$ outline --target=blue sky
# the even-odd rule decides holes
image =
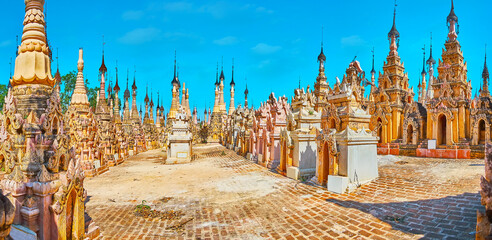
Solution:
[[[159,90],[167,111],[170,105],[174,50],[177,51],[181,83],[185,82],[190,94],[190,105],[198,107],[200,113],[214,102],[214,88],[216,65],[223,58],[226,81],[225,97],[228,106],[232,58],[235,57],[236,104],[244,104],[244,88],[247,80],[249,91],[249,103],[258,106],[260,102],[266,100],[272,90],[277,95],[292,96],[300,77],[302,86],[313,85],[318,72],[317,56],[320,50],[321,29],[324,25],[324,47],[327,58],[326,73],[331,86],[335,81],[335,76],[342,77],[350,61],[356,56],[367,73],[371,70],[371,48],[375,48],[375,61],[376,71],[382,71],[382,65],[389,51],[388,32],[391,28],[394,2],[390,0],[380,1],[355,0],[351,1],[189,1],[130,0],[110,1],[93,0],[75,1],[47,0],[48,14],[48,36],[53,47],[59,49],[60,70],[62,74],[76,70],[79,46],[84,48],[85,76],[93,86],[98,85],[97,76],[101,62],[102,34],[105,38],[106,64],[114,80],[114,65],[118,59],[120,87],[125,89],[126,69],[130,68],[130,82],[133,77],[133,67],[137,68],[138,103],[143,103],[146,84],[154,93],[154,100]],[[450,10],[450,0],[398,0],[396,24],[401,36],[399,53],[409,74],[410,82],[416,92],[422,66],[422,48],[425,43],[428,57],[430,32],[433,32],[434,59],[439,58],[447,36],[446,17]],[[484,57],[484,45],[491,40],[490,19],[487,14],[492,8],[492,1],[480,0],[455,0],[455,12],[459,18],[460,30],[459,39],[468,65],[468,78],[472,80],[473,92],[480,87]],[[22,23],[24,15],[24,1],[7,1],[0,10],[1,33],[0,38],[0,75],[6,85],[9,74],[9,63],[11,56],[15,60],[15,35],[22,35]]]

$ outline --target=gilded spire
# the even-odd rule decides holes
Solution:
[[[248,88],[246,83],[246,88],[244,92],[244,93],[246,97],[249,93]]]
[[[79,57],[77,65],[78,71],[76,82],[72,96],[71,101],[71,105],[74,105],[79,104],[89,106],[89,102],[88,100],[86,88],[84,82],[84,78],[83,71],[84,67],[83,52],[83,48],[79,48]]]
[[[21,45],[18,50],[18,54],[16,58],[15,65],[14,75],[11,81],[13,87],[26,84],[36,84],[45,85],[51,87],[55,86],[55,80],[51,74],[51,67],[50,52],[46,37],[45,22],[43,11],[44,0],[25,0],[26,7],[25,10],[24,27]]]

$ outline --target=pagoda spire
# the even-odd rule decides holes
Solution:
[[[388,38],[390,41],[390,54],[395,55],[397,54],[397,52],[399,45],[399,38],[400,36],[398,31],[396,28],[396,6],[397,8],[396,0],[395,0],[394,9],[393,20],[393,24],[388,34]]]
[[[374,58],[375,60],[374,46],[371,52],[372,52],[372,67],[371,74],[374,75],[375,73],[375,69]]]
[[[324,72],[324,63],[326,60],[326,56],[324,55],[323,48],[323,28],[322,26],[321,47],[321,51],[319,55],[318,56],[318,61],[320,64],[319,69],[320,73],[323,72]]]
[[[249,93],[247,85],[247,84],[246,82],[246,87],[244,92],[245,98],[245,108],[249,107],[248,106],[248,101],[247,96]]]
[[[232,69],[231,80],[230,84],[232,88],[233,87],[235,86],[234,77],[234,57],[232,60]]]
[[[47,41],[46,32],[45,28],[46,24],[43,12],[45,0],[31,0],[26,2],[23,34],[21,40],[21,44],[18,48],[15,64],[14,73],[10,84],[14,87],[27,84],[31,85],[36,84],[52,87],[55,85],[55,80],[51,74],[51,67],[50,50]]]
[[[113,89],[115,94],[114,103],[113,116],[115,117],[115,121],[118,123],[121,123],[120,106],[119,94],[120,88],[118,84],[118,73],[117,60],[116,62],[115,71],[116,75],[116,79],[114,88]]]
[[[453,0],[451,0],[451,10],[448,16],[447,17],[447,23],[449,32],[448,35],[448,40],[449,42],[454,41],[456,40],[459,32],[459,29],[458,18],[454,11],[454,4]]]
[[[423,66],[421,74],[424,75],[426,74],[425,67],[426,62],[425,57],[425,43],[423,49],[422,47],[423,53]]]
[[[223,69],[223,56],[222,58],[221,71],[219,79],[221,83],[224,78],[225,80]]]
[[[113,90],[116,92],[119,92],[120,90],[120,88],[118,82],[118,71],[117,62],[116,60],[116,65],[115,69],[116,77],[115,85]]]
[[[432,31],[430,34],[430,49],[429,60],[428,58],[426,62],[429,66],[429,72],[431,67],[432,69],[433,67],[433,65],[437,63],[436,62],[433,58],[432,51],[433,53],[432,48]]]
[[[400,37],[399,34],[398,30],[396,28],[396,6],[397,8],[396,0],[395,0],[394,9],[393,22],[392,29],[391,27],[389,34],[388,32],[388,37],[389,39],[396,38],[396,39]]]
[[[235,88],[234,77],[234,57],[232,60],[232,68],[231,79],[230,88],[231,86],[230,93],[230,102],[229,111],[229,115],[233,115],[232,114],[235,110],[235,104],[234,99],[235,91],[234,86]]]
[[[105,99],[105,76],[107,71],[107,67],[105,66],[104,49],[105,42],[104,41],[104,37],[103,35],[102,52],[102,61],[101,65],[99,69],[99,73],[101,74],[101,79],[100,90],[99,99]]]
[[[216,77],[215,86],[218,87],[219,86],[218,75],[218,63],[217,61],[216,73]]]
[[[175,49],[174,65],[174,73],[173,78],[171,84],[177,88],[179,88],[180,83],[179,82],[177,75],[177,69],[176,71],[177,65],[176,55],[176,51]]]
[[[489,77],[489,73],[486,60],[487,60],[486,49],[487,49],[485,44],[485,51],[484,66],[482,74],[483,82],[483,92],[487,94],[489,93],[488,84]]]
[[[57,49],[57,53],[56,57],[57,65],[57,71],[56,71],[54,79],[55,79],[55,84],[56,84],[60,85],[61,83],[61,75],[59,69],[59,62],[58,51],[58,47]],[[59,87],[58,85],[58,89],[59,91]]]
[[[80,105],[86,108],[80,109],[82,110],[86,110],[88,113],[90,103],[89,103],[87,95],[87,91],[84,82],[84,78],[83,71],[84,67],[83,52],[83,48],[79,48],[79,57],[77,65],[78,71],[76,82],[72,96],[71,101],[71,105]]]

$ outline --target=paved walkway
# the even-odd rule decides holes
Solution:
[[[328,192],[323,188],[302,183],[283,177],[247,160],[231,151],[217,145],[202,145],[193,149],[199,157],[193,163],[180,165],[164,165],[164,153],[158,150],[146,152],[131,158],[121,165],[113,168],[109,172],[86,181],[85,186],[88,192],[87,212],[100,227],[104,239],[474,239],[477,208],[481,210],[479,190],[479,179],[484,169],[482,160],[464,160],[428,159],[386,156],[380,157],[379,178],[352,193],[339,195]],[[137,216],[134,208],[143,201],[158,213],[154,218]]]

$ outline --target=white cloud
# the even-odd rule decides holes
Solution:
[[[0,47],[5,47],[10,46],[11,42],[10,40],[4,40],[6,41],[1,41],[0,43]]]
[[[235,37],[231,36],[229,36],[219,39],[213,41],[214,44],[221,45],[233,45],[237,43],[238,41],[239,40]]]
[[[125,20],[137,20],[141,19],[144,15],[144,12],[140,10],[135,10],[137,11],[132,10],[128,10],[130,11],[127,11],[122,14],[122,18]]]
[[[365,44],[365,41],[358,35],[354,35],[350,36],[341,38],[341,44],[345,46],[359,46]]]
[[[263,43],[259,43],[254,47],[251,48],[255,53],[260,54],[271,54],[276,52],[280,50],[282,48],[279,46],[274,46]]]
[[[271,10],[267,9],[264,7],[261,6],[256,8],[256,12],[261,13],[266,13],[271,14],[274,12]]]
[[[126,33],[126,34],[119,39],[122,42],[126,44],[140,44],[150,42],[160,37],[161,32],[162,31],[156,28],[150,27],[148,28],[139,28]]]

